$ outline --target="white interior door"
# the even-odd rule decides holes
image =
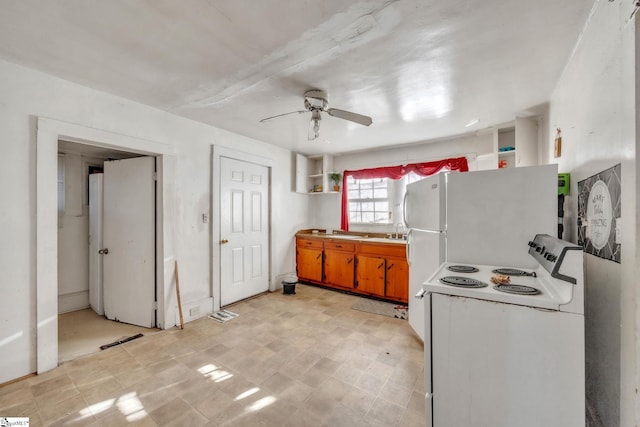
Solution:
[[[268,220],[269,192],[268,167],[228,158],[222,157],[220,169],[221,200],[220,209],[220,237],[221,307],[243,299],[247,298],[268,290],[269,282],[268,262],[269,256],[268,243],[269,239]]]
[[[105,316],[110,319],[145,327],[155,327],[155,186],[155,159],[151,157],[136,158],[104,162],[104,196],[103,217],[104,248],[103,262],[104,306]]]
[[[103,257],[99,252],[103,247],[103,174],[96,173],[89,175],[89,300],[91,308],[99,315],[104,315],[103,296]]]

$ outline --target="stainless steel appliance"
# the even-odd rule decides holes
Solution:
[[[584,296],[583,254],[581,247],[547,235],[536,235],[534,239],[520,249],[535,263],[534,267],[517,265],[489,265],[445,262],[425,284],[425,373],[427,426],[440,427],[535,427],[581,427],[585,425]]]
[[[477,264],[515,265],[532,268],[536,263],[519,249],[536,233],[555,234],[557,227],[557,165],[539,166],[459,173],[454,172],[435,175],[408,185],[403,207],[405,224],[408,230],[407,256],[409,261],[409,295],[420,295],[423,283],[446,261],[454,262],[458,261]],[[409,298],[409,322],[419,336],[424,340],[424,306],[420,300]]]

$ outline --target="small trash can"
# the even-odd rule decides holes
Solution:
[[[291,275],[285,277],[282,282],[283,288],[283,295],[295,295],[295,286],[298,281],[298,280],[297,276]]]

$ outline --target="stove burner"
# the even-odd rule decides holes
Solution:
[[[471,266],[463,265],[451,265],[446,268],[450,271],[458,273],[474,273],[479,271],[479,269],[475,267]]]
[[[535,288],[527,286],[514,284],[501,284],[494,286],[494,289],[503,292],[512,294],[523,295],[537,295],[541,294],[541,291]]]
[[[534,272],[527,272],[522,270],[510,268],[500,268],[492,270],[493,273],[506,275],[511,276],[522,276],[537,277],[536,273]]]
[[[487,284],[477,280],[466,277],[454,276],[448,276],[440,278],[440,282],[447,285],[466,288],[482,288],[488,286]]]

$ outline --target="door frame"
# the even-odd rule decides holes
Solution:
[[[57,170],[58,140],[64,140],[82,144],[131,152],[156,157],[156,289],[158,305],[157,316],[157,327],[165,327],[165,319],[172,319],[167,314],[168,301],[165,286],[170,283],[173,272],[173,248],[164,246],[164,231],[168,228],[172,215],[167,211],[163,202],[165,198],[170,199],[175,196],[175,187],[169,184],[174,181],[175,165],[174,147],[168,144],[69,123],[47,118],[38,117],[36,139],[36,252],[35,302],[36,308],[36,359],[37,373],[41,374],[58,366],[58,283],[57,262],[58,256],[57,241],[58,237],[57,192]],[[163,260],[171,259],[168,263]]]
[[[262,166],[267,167],[268,171],[268,195],[269,199],[268,208],[268,275],[269,281],[268,285],[270,291],[275,291],[275,280],[272,276],[274,269],[272,265],[273,241],[271,230],[273,218],[272,211],[272,170],[274,162],[272,159],[259,156],[214,144],[212,146],[212,162],[211,177],[212,181],[211,190],[212,195],[211,202],[211,252],[212,256],[211,269],[213,304],[213,311],[220,311],[221,281],[221,270],[220,231],[221,215],[220,217],[221,185],[220,166],[221,156]]]

